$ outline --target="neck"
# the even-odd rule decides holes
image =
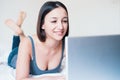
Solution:
[[[62,40],[60,41],[54,40],[46,39],[46,42],[43,44],[49,49],[47,50],[51,49],[49,50],[54,50],[60,47],[61,46]]]
[[[38,38],[38,43],[40,43],[42,47],[42,50],[45,52],[43,53],[49,54],[53,54],[57,52],[61,49],[62,44],[62,40],[60,40],[60,41],[47,38],[45,42],[40,42]],[[37,45],[37,44],[36,43],[36,45]]]

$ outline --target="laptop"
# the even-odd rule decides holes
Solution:
[[[106,36],[99,36],[81,37],[67,37],[66,40],[66,50],[68,55],[67,56],[67,74],[68,72],[67,80],[120,80],[120,35],[108,35]]]

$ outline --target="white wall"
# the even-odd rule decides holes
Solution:
[[[9,18],[14,19],[12,20],[16,21],[19,13],[19,11],[23,10],[24,11],[27,13],[27,16],[24,22],[22,27],[24,31],[26,34],[27,35],[35,32],[36,30],[36,26],[38,13],[40,8],[43,1],[39,0],[0,0],[0,29],[1,27],[0,32],[1,36],[0,37],[0,43],[1,41],[4,42],[11,42],[12,38],[13,33],[14,34],[12,30],[7,27],[4,23],[5,20]]]
[[[81,36],[98,35],[107,35],[116,34],[120,34],[120,0],[75,0],[73,1],[69,1],[68,8],[69,6],[70,22],[70,32],[71,30],[70,35],[73,36]]]
[[[120,0],[61,0],[67,7],[69,12],[70,26],[70,36],[80,36],[97,35],[101,35],[116,34],[120,34]],[[8,18],[10,18],[16,21],[19,11],[23,10],[26,11],[27,15],[27,18],[26,18],[22,28],[25,32],[27,36],[28,35],[32,34],[36,32],[36,26],[38,13],[41,6],[45,0],[0,0],[0,35],[1,33],[0,40],[0,44],[4,42],[8,43],[11,42],[11,38],[13,34],[13,33],[4,23],[4,21]]]

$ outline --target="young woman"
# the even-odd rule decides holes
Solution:
[[[12,25],[18,28],[14,29],[12,26],[11,28],[15,31],[18,36],[16,37],[20,37],[20,45],[16,45],[19,46],[19,50],[17,48],[16,53],[18,51],[18,55],[14,56],[13,58],[13,55],[11,60],[10,58],[10,62],[7,62],[12,64],[11,66],[15,68],[16,68],[16,80],[65,80],[65,76],[46,76],[37,78],[33,78],[29,77],[29,74],[36,75],[40,75],[48,73],[56,73],[60,71],[61,62],[63,57],[64,56],[65,56],[64,40],[67,35],[68,37],[69,27],[68,12],[64,4],[58,1],[49,1],[45,3],[44,3],[40,10],[38,18],[37,27],[37,34],[27,37],[25,37],[20,27],[17,27],[22,25],[20,24],[15,25],[13,21],[10,20],[6,21],[7,26],[8,25]],[[24,15],[18,20],[18,24],[20,19],[20,23],[22,23],[24,19]],[[17,57],[17,65],[14,63],[16,63],[15,60]],[[11,53],[12,55],[12,52]]]

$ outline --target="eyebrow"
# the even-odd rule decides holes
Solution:
[[[63,19],[68,19],[68,17],[63,17]],[[57,17],[56,17],[52,17],[50,18],[57,19]]]
[[[67,17],[63,17],[67,19],[69,18]]]

